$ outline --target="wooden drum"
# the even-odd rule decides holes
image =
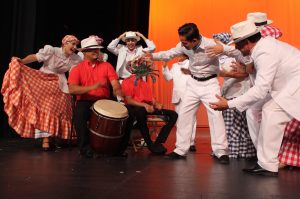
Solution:
[[[117,102],[110,100],[98,100],[93,104],[92,108],[92,113],[90,119],[89,125],[90,135],[90,145],[93,150],[98,153],[105,154],[115,154],[117,151],[125,131],[125,127],[128,116],[128,112],[127,108],[123,105]]]

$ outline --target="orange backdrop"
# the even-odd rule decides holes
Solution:
[[[280,28],[283,33],[281,40],[285,41],[299,48],[300,48],[300,1],[298,0],[212,0],[150,0],[149,35],[149,39],[153,40],[157,47],[157,51],[166,50],[174,47],[179,41],[177,31],[178,28],[185,23],[190,22],[196,23],[201,34],[207,37],[212,37],[212,34],[220,32],[229,31],[230,26],[238,22],[245,20],[247,12],[266,12],[269,19],[273,20],[273,26]],[[171,102],[172,82],[166,82],[160,71],[160,76],[155,84],[151,83],[157,100],[163,103],[166,108],[174,108]],[[207,116],[203,104],[197,113],[198,127],[208,127]],[[161,71],[161,63],[157,62],[158,69]],[[168,65],[170,67],[173,61],[170,61]]]

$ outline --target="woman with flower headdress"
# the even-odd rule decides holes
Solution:
[[[131,74],[126,68],[127,63],[133,59],[143,54],[143,52],[153,52],[156,47],[152,40],[147,39],[144,35],[138,32],[129,31],[123,33],[117,38],[111,41],[111,42],[107,47],[108,51],[118,56],[117,64],[116,67],[116,71],[118,75],[120,80],[122,80],[131,76]],[[138,40],[139,42],[141,37],[145,42],[147,46],[147,48],[143,48],[142,46],[138,45],[137,44]],[[120,44],[118,43],[121,41],[125,42],[126,45]]]
[[[246,111],[241,112],[234,108],[235,109],[229,109],[222,111],[227,136],[229,155],[230,158],[252,158],[256,156],[256,150],[253,144],[249,134],[246,117]],[[249,74],[246,72],[245,67],[238,66],[240,67],[234,67],[233,68],[234,64],[238,64],[235,59],[226,55],[220,55],[219,58],[220,71],[219,75],[224,77],[224,81],[221,92],[222,92],[222,96],[229,100],[233,99],[241,95],[247,91],[250,87]],[[214,34],[213,38],[220,41],[225,44],[228,44],[231,40],[231,33],[221,32],[223,33]]]
[[[177,114],[174,110],[163,109],[162,105],[154,99],[151,88],[144,79],[145,76],[150,76],[155,83],[155,78],[157,70],[154,69],[152,62],[143,58],[137,58],[127,63],[127,69],[132,75],[128,78],[125,79],[122,83],[122,91],[125,97],[125,103],[131,118],[135,118],[137,122],[137,126],[140,131],[149,150],[153,153],[158,155],[162,155],[166,153],[167,149],[163,145],[167,139],[170,132],[175,124],[177,120]],[[162,128],[155,141],[152,141],[149,133],[149,129],[147,125],[147,115],[161,115],[167,117],[166,123]],[[133,122],[126,125],[132,126]]]
[[[22,59],[16,57],[12,57],[9,67],[4,77],[1,93],[3,94],[4,105],[4,109],[8,115],[10,125],[21,137],[28,138],[43,138],[42,148],[45,150],[50,150],[49,137],[58,137],[64,139],[69,139],[70,135],[72,111],[71,102],[71,97],[69,93],[65,72],[68,72],[72,67],[81,62],[81,58],[75,53],[77,44],[80,42],[74,35],[66,35],[62,40],[62,47],[54,47],[47,44],[35,54],[31,54]],[[43,66],[38,70],[32,69],[25,65],[36,61],[43,62]]]

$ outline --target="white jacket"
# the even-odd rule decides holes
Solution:
[[[293,46],[270,37],[260,39],[252,50],[251,56],[254,61],[254,64],[256,68],[256,74],[255,85],[251,88],[243,95],[228,102],[229,107],[236,107],[238,110],[243,111],[251,105],[259,100],[264,98],[268,93],[270,91],[271,96],[278,105],[290,115],[300,121],[300,51]]]
[[[117,64],[116,67],[116,71],[119,76],[119,77],[123,77],[122,74],[119,74],[120,69],[124,63],[124,62],[126,59],[126,57],[128,49],[126,46],[127,45],[118,44],[120,40],[118,38],[111,41],[111,42],[107,47],[108,51],[118,56]],[[141,46],[140,45],[136,46],[136,55],[142,55],[144,50],[145,51],[151,52],[155,51],[156,47],[152,40],[151,42],[148,38],[145,42],[147,46],[147,48],[144,48]]]
[[[169,71],[168,67],[163,67],[162,73],[163,73],[164,78],[168,81],[172,80],[173,78],[173,84],[172,103],[175,103],[173,104],[179,103],[184,94],[186,90],[186,84],[187,80],[190,75],[185,75],[187,74],[182,73],[181,68],[185,68],[188,69],[189,65],[189,60],[187,59],[182,62],[174,63]]]

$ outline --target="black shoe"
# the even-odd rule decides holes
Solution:
[[[186,159],[186,156],[183,156],[178,154],[174,152],[172,152],[168,154],[165,156],[166,159],[173,160]]]
[[[64,141],[56,138],[54,138],[52,142],[51,142],[53,146],[54,149],[57,150],[58,150],[63,148],[65,144]]]
[[[257,160],[257,156],[252,156],[254,157],[249,157],[245,158],[247,162],[248,161],[253,161],[257,162],[258,158]]]
[[[151,152],[157,155],[164,155],[167,151],[167,149],[160,143],[155,143],[151,145],[147,148],[151,151]]]
[[[253,168],[247,168],[243,169],[244,172],[255,175],[267,176],[276,177],[278,176],[278,172],[273,172],[263,169],[260,165],[256,164]]]
[[[197,150],[196,151],[196,146],[195,145],[191,145],[189,149],[190,152],[196,152]]]
[[[229,156],[227,155],[223,155],[218,158],[216,159],[220,162],[218,163],[225,164],[229,164]]]
[[[94,154],[91,150],[83,150],[85,151],[80,151],[80,155],[83,157],[88,158],[93,158]]]

